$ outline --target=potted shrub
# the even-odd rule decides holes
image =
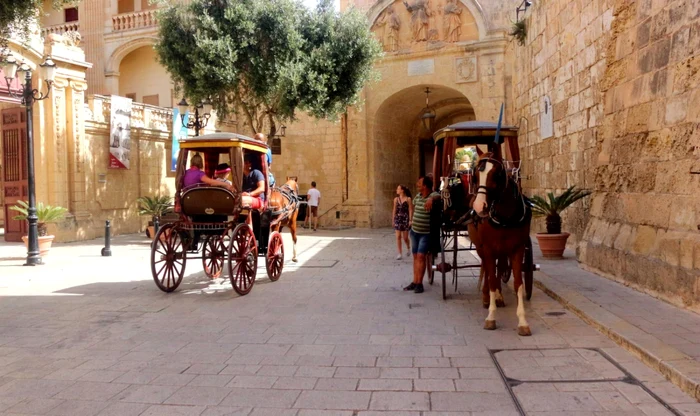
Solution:
[[[591,191],[577,189],[573,185],[557,197],[552,192],[549,192],[546,199],[540,196],[533,196],[531,200],[533,204],[533,215],[536,217],[545,217],[547,233],[537,233],[536,236],[543,256],[547,258],[562,258],[568,237],[570,233],[562,233],[561,228],[561,218],[560,213],[575,202],[591,194]]]
[[[161,218],[172,211],[172,198],[168,196],[153,197],[145,196],[137,199],[139,206],[139,215],[147,215],[151,217],[151,219],[148,224],[146,235],[152,239],[155,237],[155,232],[154,223],[156,218],[160,221]]]
[[[40,256],[44,257],[50,249],[55,236],[53,235],[48,235],[48,223],[57,222],[64,218],[67,209],[59,206],[44,205],[40,201],[37,205],[37,210],[38,224],[37,222],[39,244]],[[13,217],[14,220],[27,221],[29,205],[26,201],[18,201],[16,205],[9,208],[19,213],[19,214]],[[22,239],[27,247],[28,245],[28,236],[23,236]]]

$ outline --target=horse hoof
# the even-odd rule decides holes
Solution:
[[[529,326],[519,326],[518,329],[518,335],[521,336],[531,336],[532,334]]]
[[[498,308],[502,308],[506,306],[504,300],[496,300],[496,305]]]
[[[486,303],[482,303],[482,305],[484,309],[488,309],[490,305],[490,303],[488,302],[484,302]]]
[[[291,262],[295,262],[295,264],[298,260],[295,258],[291,260],[293,261]]]
[[[494,320],[486,320],[484,325],[484,329],[489,330],[494,330],[497,328],[496,321]]]

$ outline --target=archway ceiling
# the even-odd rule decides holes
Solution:
[[[460,92],[443,86],[425,85],[407,88],[394,94],[384,102],[377,113],[377,118],[390,117],[395,118],[400,117],[406,119],[405,127],[412,126],[414,122],[419,122],[424,108],[426,99],[425,88],[429,86],[431,90],[429,97],[430,107],[434,109],[438,120],[447,116],[457,113],[473,113],[473,107],[469,100]]]

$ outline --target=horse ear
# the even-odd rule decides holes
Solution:
[[[480,157],[485,153],[477,146],[476,147],[477,156]]]

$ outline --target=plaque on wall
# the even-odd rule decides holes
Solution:
[[[540,116],[540,131],[541,139],[549,138],[549,137],[553,136],[553,109],[550,98],[548,96],[544,96],[542,101],[542,105]]]
[[[408,62],[408,76],[412,76],[425,75],[433,74],[435,70],[435,64],[434,59],[426,59],[422,60],[417,60]]]
[[[456,58],[455,62],[456,78],[457,83],[475,82],[478,80],[477,57],[470,57]]]

